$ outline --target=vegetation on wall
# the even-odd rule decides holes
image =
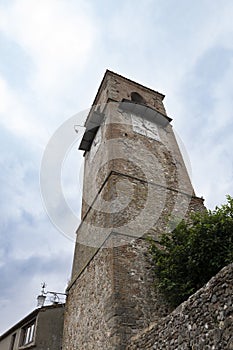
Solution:
[[[213,211],[207,210],[200,213],[192,214],[188,222],[182,220],[171,233],[165,233],[161,236],[159,244],[151,240],[149,249],[153,264],[156,278],[158,280],[159,288],[173,307],[177,306],[201,287],[222,268],[233,261],[233,198],[227,195],[227,204],[217,207]]]

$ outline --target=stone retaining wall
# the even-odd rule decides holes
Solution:
[[[174,350],[229,350],[233,349],[233,264],[224,268],[203,287],[182,304],[169,315],[164,318],[158,323],[154,323],[142,332],[132,338],[127,350],[134,350],[138,349],[142,350],[157,350],[161,349]]]

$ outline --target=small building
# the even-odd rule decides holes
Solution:
[[[62,348],[63,321],[64,321],[64,304],[52,304],[54,305],[45,306],[36,309],[29,314],[8,330],[4,334],[0,336],[0,350],[19,350],[23,349],[50,350],[58,350]]]

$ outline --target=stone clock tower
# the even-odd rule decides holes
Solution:
[[[146,237],[151,236],[156,240],[161,232],[172,229],[178,220],[186,216],[190,211],[203,209],[203,200],[195,196],[184,162],[172,129],[171,120],[167,115],[163,103],[164,95],[110,71],[106,71],[85,124],[86,130],[79,147],[84,152],[85,162],[82,207],[82,221],[77,231],[77,236],[71,281],[68,287],[68,295],[65,316],[63,350],[83,350],[96,349],[113,350],[126,349],[128,339],[151,322],[157,320],[168,312],[166,304],[153,286],[153,277],[147,252],[147,242]]]

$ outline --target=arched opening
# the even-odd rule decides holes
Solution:
[[[132,101],[139,104],[146,104],[146,102],[142,96],[138,93],[136,92],[132,92],[131,95],[131,101]]]

